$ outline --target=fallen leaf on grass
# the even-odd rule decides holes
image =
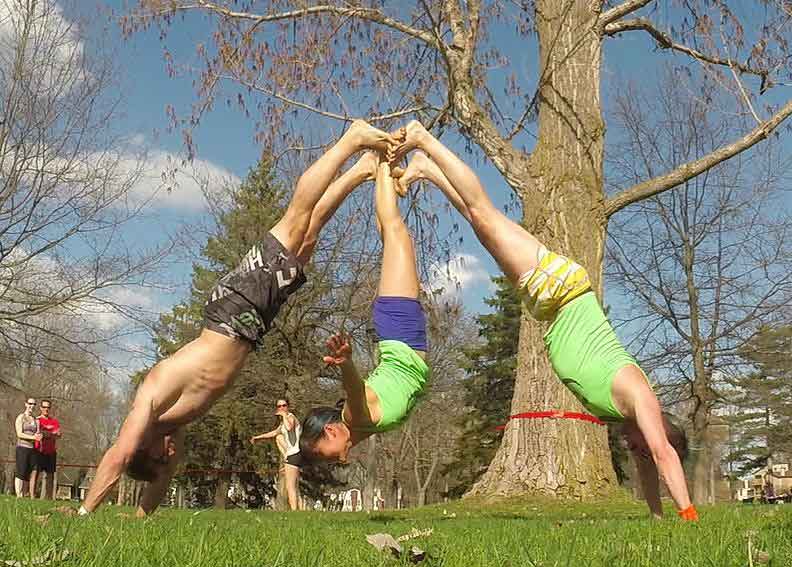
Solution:
[[[125,512],[118,512],[116,515],[117,517],[122,518],[128,519],[133,517],[133,515]]]
[[[417,563],[425,559],[426,554],[425,551],[417,547],[413,546],[410,550],[410,555],[409,560],[413,563]]]
[[[402,546],[399,543],[391,534],[381,533],[368,535],[365,537],[369,543],[380,551],[385,551],[390,552],[395,558],[400,558],[403,552]],[[408,558],[413,563],[417,563],[425,559],[426,555],[425,551],[414,546],[410,548]],[[430,532],[432,530],[423,530]]]
[[[407,534],[405,534],[395,539],[399,542],[401,542],[421,537],[426,537],[431,536],[433,532],[433,528],[429,528],[424,530],[419,530],[414,528]]]
[[[402,553],[402,547],[392,535],[383,533],[376,533],[378,534],[367,535],[366,538],[367,542],[378,549],[378,551],[389,551],[397,557]]]
[[[35,515],[33,520],[42,525],[47,523],[51,515],[50,513],[46,513],[48,514],[40,515]]]
[[[60,506],[52,509],[52,512],[58,513],[67,516],[72,517],[78,515],[78,510],[70,506]]]
[[[34,557],[27,561],[11,560],[4,560],[1,564],[11,567],[25,567],[44,566],[49,565],[54,562],[60,562],[65,561],[72,553],[67,549],[58,550],[55,548],[50,548],[49,550],[40,556]]]
[[[770,554],[766,552],[762,551],[757,551],[755,555],[755,559],[757,563],[762,564],[768,564],[770,561]]]

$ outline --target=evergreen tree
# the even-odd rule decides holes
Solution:
[[[763,327],[741,353],[743,359],[753,367],[754,371],[729,381],[732,388],[731,402],[736,410],[729,420],[732,430],[732,449],[728,459],[737,465],[736,473],[750,472],[764,466],[769,462],[788,459],[792,454],[792,407],[789,402],[792,396],[792,325],[773,328]]]
[[[465,369],[467,373],[465,403],[468,410],[461,419],[464,433],[457,444],[455,462],[446,468],[456,470],[457,484],[450,491],[452,495],[458,496],[464,493],[487,468],[499,446],[503,431],[497,428],[508,423],[514,387],[521,309],[521,304],[518,294],[504,276],[492,278],[497,287],[494,296],[485,300],[486,304],[494,309],[493,313],[478,316],[476,320],[482,342],[475,346],[464,349]]]

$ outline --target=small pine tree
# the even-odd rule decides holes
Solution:
[[[465,403],[468,409],[462,418],[463,435],[458,442],[455,452],[455,461],[445,469],[454,470],[457,483],[450,491],[451,496],[458,496],[464,493],[486,469],[500,444],[503,432],[496,428],[506,424],[510,414],[511,400],[513,396],[521,311],[521,302],[515,290],[503,276],[492,278],[497,287],[494,296],[485,300],[486,304],[494,309],[493,313],[478,316],[476,320],[482,342],[476,346],[464,349],[465,367],[468,377],[465,384]]]

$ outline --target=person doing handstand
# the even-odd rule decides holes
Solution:
[[[425,360],[427,347],[425,315],[418,298],[420,288],[413,241],[401,215],[389,165],[383,162],[378,166],[375,193],[377,224],[383,244],[381,272],[377,296],[373,304],[373,322],[378,338],[379,364],[364,381],[353,362],[350,338],[341,333],[335,334],[327,342],[329,353],[323,361],[340,368],[346,399],[342,408],[324,407],[313,409],[302,423],[301,452],[306,458],[346,461],[351,448],[371,435],[396,428],[406,420],[423,394],[429,377],[429,368]]]
[[[321,229],[346,196],[358,185],[374,176],[375,159],[372,154],[366,153],[357,164],[333,181],[340,167],[354,154],[366,148],[385,154],[398,143],[394,137],[361,121],[355,121],[336,144],[306,170],[298,181],[291,201],[283,217],[275,224],[261,243],[252,247],[238,267],[220,280],[211,293],[204,309],[204,327],[199,336],[153,368],[138,389],[131,409],[112,447],[105,453],[79,512],[84,515],[97,508],[124,472],[134,479],[149,481],[141,496],[137,515],[142,516],[153,512],[166,492],[183,450],[184,426],[204,414],[228,390],[251,350],[257,347],[270,329],[281,305],[306,282],[303,267],[310,257]]]
[[[690,500],[680,457],[684,458],[687,443],[683,431],[671,424],[664,414],[644,372],[622,346],[606,317],[593,290],[586,270],[575,262],[546,248],[539,240],[496,208],[486,193],[475,173],[419,123],[413,120],[406,128],[405,141],[396,153],[399,157],[418,148],[405,170],[394,169],[399,194],[405,194],[409,184],[419,179],[426,179],[439,187],[452,204],[469,222],[480,241],[493,257],[509,280],[518,290],[528,311],[538,320],[551,323],[543,339],[553,368],[560,379],[592,414],[603,420],[621,422],[624,435],[637,463],[648,506],[655,517],[662,517],[658,478],[658,473],[665,483],[681,517],[686,520],[698,520],[698,515]]]

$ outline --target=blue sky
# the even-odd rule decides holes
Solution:
[[[184,149],[179,132],[169,132],[165,108],[171,104],[181,116],[186,114],[195,99],[192,75],[169,77],[165,72],[162,43],[155,28],[134,34],[130,39],[123,39],[118,28],[108,24],[104,12],[109,8],[122,10],[122,1],[103,3],[97,17],[93,18],[91,33],[98,34],[106,28],[115,50],[123,92],[122,115],[116,127],[149,151],[152,180],[170,159],[179,159]],[[236,109],[219,104],[205,117],[194,135],[198,150],[196,167],[219,179],[241,178],[258,159],[261,149],[253,140],[254,132],[253,122]],[[651,83],[657,75],[646,75],[646,69],[658,69],[662,61],[688,62],[686,58],[656,50],[646,34],[632,33],[605,42],[602,97],[607,110],[614,94],[607,85],[618,84],[621,78],[631,78],[643,83]],[[205,222],[205,218],[196,187],[183,177],[181,182],[171,193],[156,201],[149,220],[135,229],[140,243],[152,243],[179,225]],[[479,244],[470,230],[462,222],[464,242],[457,252],[465,258],[464,267],[455,270],[460,276],[462,298],[469,311],[478,312],[486,309],[482,301],[491,291],[489,277],[498,273],[497,267]],[[189,18],[183,21],[178,19],[169,34],[167,45],[176,60],[183,62],[190,59],[198,42],[205,41],[211,28],[203,18]],[[173,303],[184,297],[189,285],[189,257],[173,259],[167,275],[174,285],[170,292],[160,292],[146,299],[152,311],[167,311]],[[501,177],[489,164],[477,161],[473,165],[496,202],[502,206],[509,202],[510,191]],[[520,45],[504,43],[501,48],[521,55],[515,71],[527,77],[535,76],[535,50]],[[148,346],[148,339],[139,335],[135,340],[143,347]],[[452,137],[446,141],[455,149],[461,149]],[[789,93],[769,94],[770,101]],[[139,359],[127,362],[131,367],[141,363]],[[79,6],[82,11],[88,6],[87,2]]]

